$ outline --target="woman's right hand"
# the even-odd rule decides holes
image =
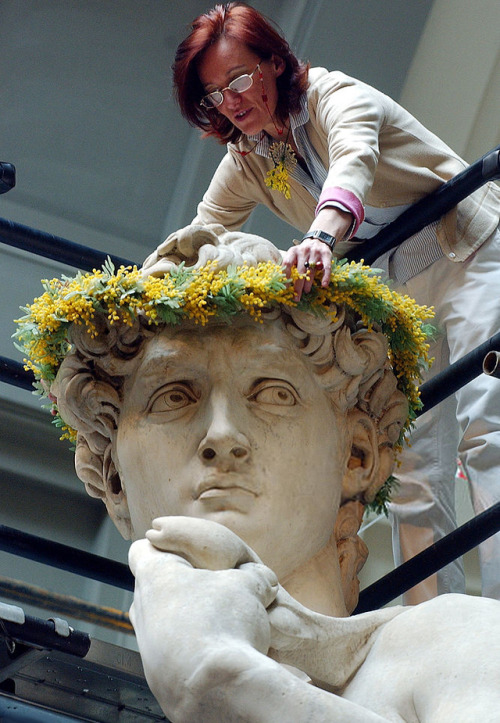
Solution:
[[[297,280],[294,287],[296,296],[294,301],[299,301],[303,292],[307,293],[311,290],[316,274],[321,274],[321,284],[324,289],[329,285],[331,274],[331,263],[333,255],[329,246],[321,240],[313,238],[308,238],[306,233],[304,240],[299,244],[288,249],[283,258],[283,264],[287,277],[291,277],[291,268],[296,267],[301,274],[307,273],[307,277]],[[348,235],[353,223],[353,215],[334,207],[325,207],[317,215],[309,230],[310,231],[321,230],[341,241]]]

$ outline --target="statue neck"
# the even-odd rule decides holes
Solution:
[[[336,546],[331,541],[311,559],[303,565],[296,569],[280,582],[284,589],[296,600],[309,609],[324,615],[339,617],[346,617],[348,613],[345,604],[342,589],[340,571]]]

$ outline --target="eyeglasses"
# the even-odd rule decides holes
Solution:
[[[209,93],[201,99],[200,104],[202,106],[209,109],[220,106],[224,100],[224,92],[228,90],[238,93],[242,93],[250,89],[253,83],[253,75],[258,69],[260,72],[260,62],[250,74],[242,74],[231,81],[226,88]]]

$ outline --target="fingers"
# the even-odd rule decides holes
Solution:
[[[192,568],[192,566],[187,558],[174,552],[166,554],[155,547],[146,539],[141,539],[134,542],[129,549],[128,558],[129,567],[136,580],[139,578],[143,579],[145,575],[156,574],[154,571],[161,567],[162,570],[170,569],[175,575],[175,570],[180,566]]]
[[[249,561],[259,561],[257,557],[249,547],[235,534],[225,527],[212,521],[179,516],[177,517],[164,517],[155,519],[152,524],[153,529],[147,531],[146,536],[150,543],[160,550],[172,553],[184,558],[195,568],[213,570],[231,569]]]
[[[305,275],[294,283],[295,301],[299,301],[303,293],[309,293],[316,277],[321,277],[321,286],[325,287],[329,285],[331,274],[331,269],[332,253],[329,247],[321,241],[314,239],[307,239],[298,245],[291,248],[284,254],[283,260],[283,264],[287,277],[290,278],[292,268],[296,267],[299,273]]]
[[[128,563],[133,575],[137,577],[137,570],[141,561],[148,552],[149,543],[145,540],[141,539],[134,542],[130,547],[128,553]]]
[[[266,609],[274,602],[279,590],[279,583],[276,574],[268,567],[260,563],[246,563],[240,566],[239,572],[243,571],[245,574],[247,586],[256,594]]]

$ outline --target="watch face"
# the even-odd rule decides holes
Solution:
[[[328,245],[332,250],[336,241],[336,237],[329,234],[320,230],[315,230],[305,235],[302,240],[303,241],[309,238],[316,238],[322,241]]]
[[[336,240],[335,237],[325,232],[320,231],[316,234],[318,238],[324,242],[332,248]]]

